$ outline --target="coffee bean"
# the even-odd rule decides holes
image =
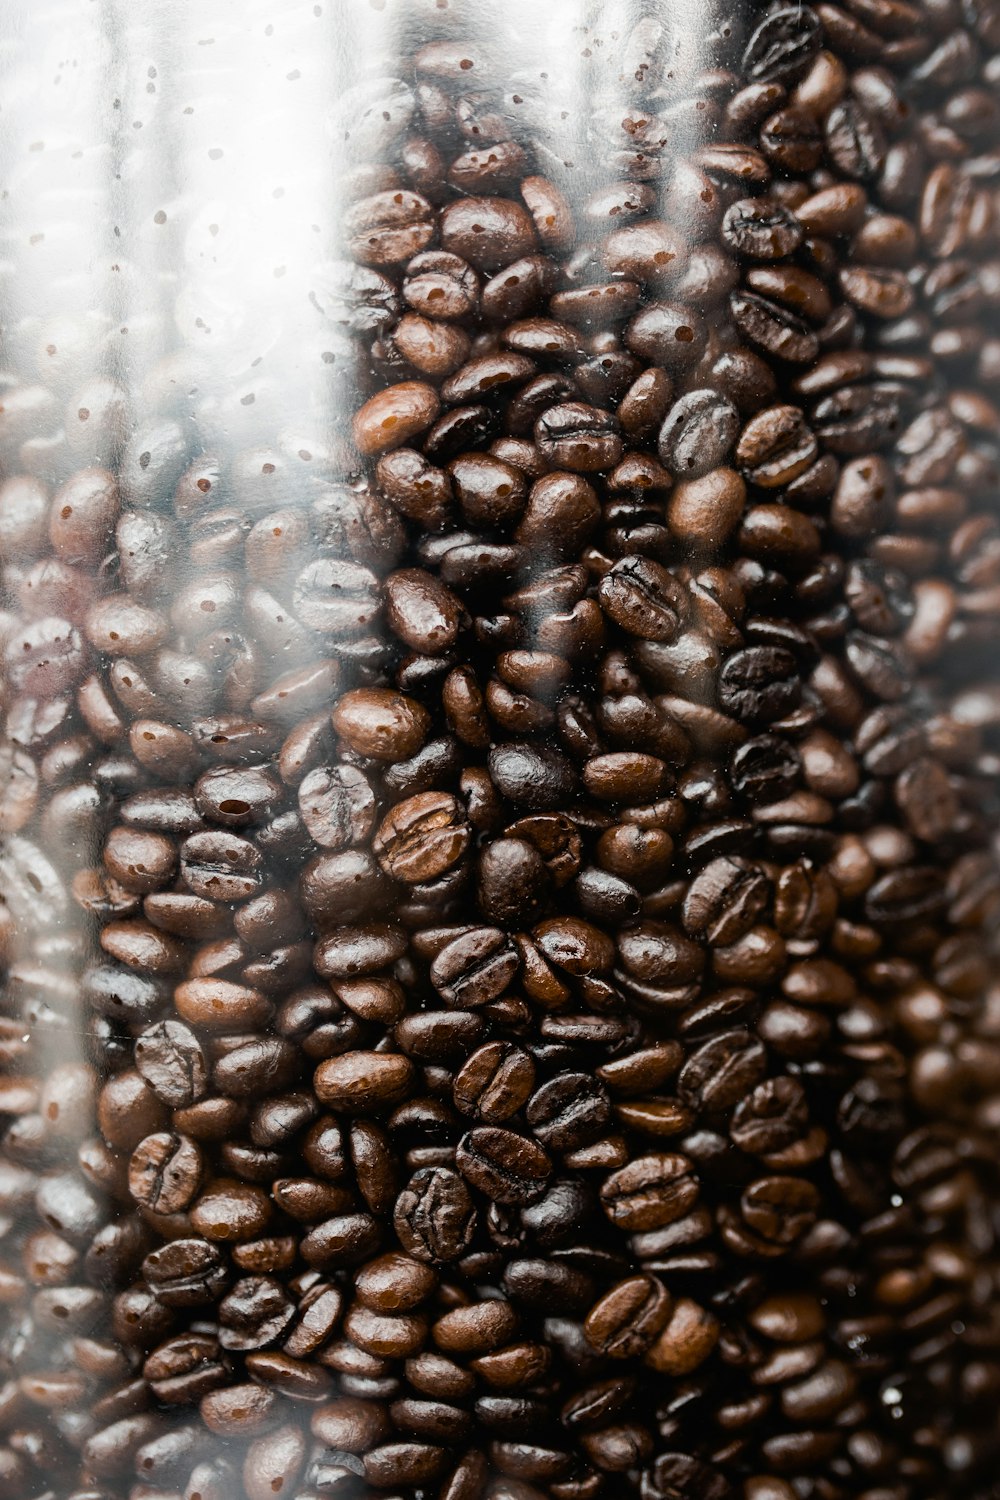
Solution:
[[[743,721],[752,724],[767,723],[780,718],[796,707],[801,695],[801,682],[793,655],[782,647],[759,646],[737,652],[727,659],[720,674],[719,693],[720,705]]]
[[[406,261],[425,247],[434,235],[431,205],[417,193],[401,191],[385,191],[363,199],[352,206],[347,215],[346,226],[351,235],[351,249],[357,260],[370,266],[386,266]]]
[[[224,1390],[211,1392],[202,1399],[199,1410],[203,1421],[210,1431],[222,1437],[237,1437],[258,1432],[277,1422],[276,1396],[262,1385],[249,1382],[231,1386]]]
[[[456,1151],[456,1163],[463,1176],[477,1189],[496,1202],[515,1205],[530,1203],[542,1195],[551,1169],[549,1158],[539,1145],[511,1130],[493,1126],[476,1127],[461,1138]]]
[[[314,1086],[321,1102],[336,1106],[352,1105],[364,1111],[381,1108],[399,1101],[409,1089],[413,1072],[412,1064],[405,1057],[388,1054],[357,1052],[346,1056],[333,1058],[319,1065],[314,1080]]]
[[[687,602],[684,591],[669,571],[655,562],[641,557],[626,557],[618,561],[602,579],[599,589],[599,600],[604,611],[615,623],[633,635],[656,640],[673,640],[679,632],[687,612]]]
[[[496,999],[503,994],[519,971],[520,960],[516,947],[500,929],[479,927],[468,929],[443,947],[430,967],[430,980],[448,1005],[456,1007],[476,1007]]]
[[[588,1075],[566,1073],[537,1089],[528,1102],[525,1117],[534,1134],[547,1149],[565,1151],[572,1151],[600,1135],[610,1122],[611,1114],[610,1102],[603,1085]]]
[[[730,309],[736,326],[749,343],[766,356],[795,365],[811,365],[819,355],[819,342],[817,336],[804,320],[776,302],[752,292],[734,292],[730,299]]]
[[[683,1217],[692,1207],[699,1195],[699,1186],[688,1159],[676,1153],[664,1153],[638,1158],[608,1176],[601,1190],[602,1207],[611,1222],[630,1231],[646,1231],[663,1227]]]
[[[747,1225],[769,1243],[782,1246],[790,1245],[807,1229],[814,1218],[818,1201],[818,1194],[812,1184],[798,1178],[787,1177],[760,1178],[746,1189],[741,1200],[742,1213]]]
[[[621,441],[617,434],[617,423],[610,413],[581,403],[568,403],[547,408],[535,424],[535,442],[546,461],[556,468],[585,473],[610,469],[618,462],[622,452]]]
[[[226,1284],[228,1278],[221,1254],[214,1245],[200,1239],[176,1239],[149,1254],[143,1263],[143,1274],[159,1301],[169,1307],[185,1307],[212,1304]]]
[[[824,132],[827,151],[835,167],[846,177],[864,181],[877,176],[885,161],[886,145],[883,133],[877,121],[860,102],[851,98],[846,98],[834,106],[827,117]]]
[[[687,1297],[681,1297],[676,1300],[665,1327],[646,1355],[646,1363],[659,1373],[676,1377],[689,1374],[700,1366],[708,1358],[719,1341],[721,1331],[716,1316]],[[678,1479],[690,1478],[702,1485],[704,1494],[716,1494],[722,1499],[725,1493],[720,1483],[713,1489],[707,1487],[711,1476],[696,1473],[685,1475],[681,1469]]]
[[[129,1189],[136,1202],[162,1215],[180,1212],[189,1205],[197,1192],[202,1172],[201,1153],[194,1142],[182,1136],[159,1133],[145,1137],[134,1150],[129,1166]]]
[[[684,480],[675,487],[667,506],[667,518],[672,532],[682,541],[701,551],[717,551],[731,534],[742,514],[746,493],[743,481],[735,471],[720,467],[695,480]]]
[[[576,777],[570,762],[558,751],[551,747],[509,743],[490,751],[489,758],[490,773],[499,792],[513,804],[535,812],[553,810],[572,798],[576,784]]]
[[[654,302],[638,313],[629,323],[625,335],[626,346],[635,354],[666,370],[671,375],[685,373],[696,364],[704,348],[707,335],[703,320],[691,310],[679,304]]]
[[[270,1220],[271,1212],[267,1197],[259,1189],[234,1180],[219,1179],[200,1194],[190,1213],[192,1227],[208,1239],[225,1242],[253,1239],[265,1229]]]
[[[800,223],[792,212],[773,200],[756,198],[739,200],[727,210],[722,223],[722,233],[725,243],[736,253],[752,260],[769,261],[781,259],[794,253],[802,242],[803,232]]]
[[[528,926],[545,906],[550,887],[550,878],[542,855],[531,843],[519,838],[504,837],[485,846],[480,854],[478,868],[478,904],[484,916],[502,926]]]
[[[642,1355],[653,1343],[669,1318],[672,1300],[665,1287],[654,1276],[639,1275],[618,1283],[589,1312],[583,1326],[588,1342],[599,1352],[613,1359],[626,1359]]]
[[[753,483],[764,488],[776,488],[790,483],[804,474],[817,457],[818,444],[800,409],[788,406],[773,406],[757,414],[745,425],[736,450],[736,456],[742,470]]]
[[[384,871],[395,879],[412,884],[428,881],[442,875],[459,861],[469,846],[472,830],[457,799],[445,793],[425,792],[396,804],[380,825],[373,843],[373,848]]]
[[[808,7],[778,9],[760,23],[749,39],[743,58],[743,70],[750,83],[779,81],[786,84],[802,77],[816,58],[822,44],[822,27],[818,14]]]
[[[764,1047],[745,1031],[734,1030],[722,1033],[701,1045],[690,1057],[682,1069],[678,1079],[678,1090],[682,1099],[692,1101],[701,1100],[710,1110],[731,1107],[760,1080],[766,1066],[766,1055]]]
[[[532,1092],[535,1079],[535,1067],[529,1054],[513,1044],[494,1042],[478,1048],[465,1062],[455,1076],[453,1088],[454,1102],[462,1113],[492,1124],[498,1124],[511,1117],[525,1104]]]
[[[678,400],[668,411],[659,434],[659,455],[665,466],[680,479],[696,479],[725,464],[731,453],[739,431],[739,414],[732,402],[710,390],[690,391]]]
[[[688,887],[682,910],[685,931],[692,936],[706,938],[713,944],[728,944],[748,932],[768,903],[770,892],[769,883],[760,868],[738,858],[723,857],[709,862],[692,881]]]

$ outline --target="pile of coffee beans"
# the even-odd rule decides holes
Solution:
[[[582,108],[578,160],[555,160],[508,71],[459,38],[426,42],[406,62],[411,115],[395,149],[351,178],[343,260],[324,307],[359,370],[347,443],[322,482],[276,508],[259,481],[277,462],[186,453],[169,484],[153,444],[126,485],[117,466],[80,468],[56,487],[12,471],[0,489],[6,737],[0,760],[2,1015],[0,1019],[0,1500],[989,1500],[1000,1460],[1000,986],[996,983],[1000,822],[1000,7],[995,0],[845,0],[774,8],[706,3],[697,47],[650,15],[617,43],[621,109]]]

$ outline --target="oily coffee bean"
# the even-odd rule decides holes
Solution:
[[[821,21],[816,12],[807,6],[774,10],[758,26],[748,41],[743,58],[743,72],[749,83],[794,82],[806,72],[819,52],[823,37]]]
[[[612,1359],[626,1359],[643,1353],[653,1342],[666,1323],[670,1313],[672,1300],[662,1283],[652,1276],[635,1276],[617,1284],[590,1310],[584,1324],[586,1338],[593,1348]]]
[[[425,792],[397,803],[380,825],[372,846],[385,873],[397,880],[416,885],[439,877],[458,862],[468,847],[471,836],[471,828],[457,799],[445,793]]]
[[[793,654],[780,646],[757,646],[737,652],[727,659],[720,674],[719,699],[722,707],[744,722],[759,725],[781,718],[797,706],[801,695],[801,682]]]
[[[314,841],[325,848],[340,849],[362,842],[370,831],[375,818],[376,804],[374,793],[361,771],[350,765],[333,767],[317,767],[309,772],[299,784],[298,797],[302,820]]]
[[[571,799],[576,785],[576,775],[569,760],[554,747],[511,742],[491,750],[488,758],[490,773],[498,791],[513,804],[535,813],[550,811]]]
[[[207,1089],[208,1072],[204,1053],[194,1032],[182,1022],[165,1021],[149,1026],[135,1041],[135,1066],[155,1096],[174,1109],[195,1103]]]
[[[478,1007],[501,996],[521,968],[518,950],[501,929],[480,927],[469,929],[443,947],[429,968],[431,982],[448,1005],[456,1007]]]
[[[811,365],[819,355],[819,338],[804,320],[778,303],[753,292],[734,292],[730,299],[730,308],[735,325],[746,340],[764,356],[795,365]]]
[[[803,234],[802,227],[793,213],[778,203],[765,199],[743,199],[731,205],[723,218],[722,234],[726,244],[736,254],[753,260],[770,261],[781,259],[794,253],[802,242]]]
[[[681,398],[669,409],[659,433],[658,450],[664,466],[680,479],[695,479],[725,464],[734,446],[740,427],[739,416],[736,406],[726,397],[708,389],[690,392]]]
[[[567,403],[551,407],[541,415],[535,425],[535,441],[544,459],[554,467],[577,472],[603,471],[612,468],[621,456],[622,445],[617,433],[617,424],[609,412],[579,403]]]
[[[129,1166],[129,1188],[135,1202],[163,1215],[181,1211],[189,1205],[197,1192],[202,1172],[202,1158],[198,1146],[189,1139],[164,1132],[146,1137],[134,1151]]]
[[[658,1229],[681,1219],[693,1206],[699,1195],[699,1185],[689,1160],[675,1152],[637,1158],[609,1175],[601,1189],[602,1206],[610,1221],[630,1231],[642,1231]]]
[[[650,559],[639,557],[626,557],[619,560],[602,579],[597,596],[606,615],[630,634],[653,640],[673,640],[679,633],[687,612],[685,592],[668,570]]]
[[[177,1239],[152,1252],[143,1263],[143,1274],[158,1300],[166,1306],[183,1307],[212,1304],[228,1280],[222,1256],[215,1246],[203,1240],[193,1239]]]
[[[517,1205],[530,1203],[544,1192],[551,1166],[548,1156],[540,1146],[525,1137],[505,1128],[485,1126],[475,1128],[461,1139],[456,1150],[456,1162],[462,1174],[470,1184],[496,1203]]]
[[[611,1110],[609,1098],[603,1084],[587,1075],[567,1073],[547,1083],[533,1093],[526,1108],[525,1117],[535,1136],[547,1148],[557,1150],[573,1150],[601,1134],[610,1122]]]

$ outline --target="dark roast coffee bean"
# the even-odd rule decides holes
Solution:
[[[428,1262],[457,1260],[470,1245],[475,1228],[477,1215],[467,1188],[457,1173],[441,1167],[429,1167],[418,1170],[396,1201],[393,1222],[400,1241],[408,1252],[419,1260]]]
[[[197,1193],[203,1169],[202,1156],[196,1144],[185,1137],[164,1132],[148,1136],[135,1148],[129,1166],[129,1188],[134,1200],[139,1204],[161,1214],[170,1214],[182,1211],[189,1205]]]
[[[488,757],[490,773],[499,792],[513,804],[533,812],[550,811],[572,800],[576,786],[576,776],[571,764],[560,752],[549,746],[511,743],[492,749]]]
[[[726,463],[739,433],[739,417],[736,407],[724,396],[707,389],[690,392],[681,398],[669,409],[659,433],[658,450],[662,462],[679,479],[696,479]]]
[[[614,622],[629,633],[647,639],[671,641],[679,634],[688,609],[685,591],[668,570],[655,562],[642,557],[627,557],[619,560],[602,579],[598,595],[603,610]]]
[[[803,234],[802,227],[794,214],[779,203],[767,199],[757,198],[741,200],[731,205],[723,218],[722,235],[728,247],[738,255],[757,261],[774,261],[793,254],[802,242]]]
[[[460,860],[468,847],[471,836],[471,828],[457,799],[445,793],[425,792],[396,804],[379,827],[373,847],[384,871],[394,879],[414,884],[431,880],[443,874]]]
[[[289,1326],[295,1315],[295,1305],[276,1280],[263,1276],[246,1278],[237,1282],[219,1304],[219,1342],[223,1349],[244,1352],[257,1350],[277,1341]]]
[[[431,981],[447,1004],[456,1007],[476,1007],[502,996],[521,966],[517,948],[499,928],[469,928],[441,949],[430,968]]]
[[[481,852],[478,867],[478,902],[484,917],[503,926],[527,926],[541,913],[549,894],[550,882],[544,859],[532,844],[520,838],[504,837],[486,846]]]
[[[794,82],[805,73],[819,52],[823,38],[821,21],[815,11],[805,6],[775,10],[761,22],[750,38],[743,57],[743,71],[750,83],[779,81],[785,83]]]
[[[584,1324],[586,1338],[593,1348],[612,1359],[628,1359],[644,1353],[654,1341],[668,1320],[673,1301],[664,1286],[655,1277],[639,1275],[618,1283],[589,1312]]]
[[[568,403],[552,407],[545,411],[535,424],[535,441],[542,455],[552,467],[585,473],[608,470],[616,464],[621,456],[622,446],[615,419],[609,412],[579,403]]]
[[[183,1307],[198,1306],[213,1303],[228,1280],[221,1252],[205,1241],[176,1239],[150,1254],[143,1263],[143,1274],[159,1300],[166,1306]]]
[[[545,1084],[532,1095],[525,1112],[525,1117],[535,1136],[547,1148],[555,1150],[573,1150],[600,1135],[610,1122],[611,1112],[609,1099],[603,1085],[588,1075],[567,1073]]]
[[[502,1204],[526,1204],[541,1196],[551,1169],[549,1158],[538,1144],[506,1128],[484,1126],[472,1130],[460,1140],[456,1153],[456,1164],[464,1177],[489,1199]]]
[[[730,304],[733,320],[746,340],[764,355],[795,365],[809,365],[818,357],[820,345],[817,336],[805,321],[777,303],[752,292],[732,293]]]
[[[759,646],[735,653],[725,663],[720,674],[719,699],[721,707],[747,723],[760,724],[779,719],[797,706],[801,695],[801,682],[793,655],[781,647]]]
[[[298,800],[303,822],[314,841],[324,847],[338,849],[362,842],[370,831],[374,820],[376,804],[372,789],[360,770],[350,765],[333,767],[318,767],[308,773],[299,784]]]

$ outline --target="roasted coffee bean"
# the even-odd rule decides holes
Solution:
[[[734,653],[725,663],[720,674],[719,699],[721,707],[746,723],[759,725],[782,718],[797,706],[801,696],[801,681],[793,655],[782,647],[758,646]]]
[[[412,1065],[407,1058],[395,1054],[367,1053],[358,1051],[321,1063],[315,1074],[314,1086],[321,1102],[340,1107],[351,1105],[363,1111],[378,1109],[399,1101],[409,1089],[413,1072]]]
[[[805,74],[819,53],[823,36],[822,26],[819,16],[809,7],[779,9],[773,12],[760,23],[749,39],[743,58],[743,72],[750,83],[764,83],[776,81],[786,84],[796,81]]]
[[[456,1075],[453,1088],[454,1101],[462,1113],[492,1124],[499,1124],[519,1111],[531,1095],[535,1079],[535,1067],[529,1054],[514,1044],[494,1042],[480,1047],[470,1056]]]
[[[692,936],[706,939],[713,944],[729,944],[748,932],[768,903],[770,892],[769,881],[760,869],[744,860],[731,857],[723,857],[709,862],[689,884],[681,913],[685,929]]]
[[[129,1188],[133,1198],[139,1204],[161,1214],[179,1213],[189,1205],[197,1193],[203,1169],[202,1156],[196,1144],[183,1136],[160,1133],[148,1136],[135,1148],[129,1166]]]
[[[325,848],[340,849],[362,842],[370,831],[374,820],[376,804],[372,789],[360,770],[350,765],[333,767],[317,767],[308,773],[299,784],[298,799],[303,822],[314,841]]]
[[[143,1263],[143,1274],[159,1301],[169,1307],[185,1307],[212,1304],[226,1284],[228,1278],[222,1256],[215,1246],[204,1240],[192,1239],[176,1239],[148,1255]]]
[[[519,838],[503,837],[485,846],[480,854],[478,866],[478,903],[484,917],[503,926],[527,926],[540,914],[546,903],[550,888],[550,879],[543,856],[533,844]]]
[[[523,256],[530,255],[535,246],[536,238],[531,215],[518,203],[506,198],[468,197],[448,205],[441,215],[441,244],[449,254],[460,256],[476,269],[492,273]]]
[[[667,519],[671,530],[677,538],[698,553],[716,551],[724,545],[736,526],[743,512],[746,492],[743,480],[733,469],[723,467],[715,469],[698,479],[680,481],[671,494],[667,506]]]
[[[610,1123],[611,1113],[610,1101],[603,1084],[587,1075],[566,1073],[544,1085],[533,1093],[525,1109],[525,1117],[535,1136],[546,1148],[559,1151],[572,1151],[600,1135]]]
[[[738,410],[728,398],[708,389],[690,392],[681,398],[669,409],[659,433],[658,451],[663,464],[679,479],[696,479],[726,463],[735,444],[740,425]]]
[[[635,354],[666,370],[670,376],[685,373],[696,364],[704,348],[707,335],[703,320],[691,310],[679,304],[656,301],[638,313],[629,323],[625,333],[626,346]]]
[[[793,365],[811,365],[817,357],[820,349],[818,337],[805,321],[780,304],[753,292],[734,292],[730,299],[732,317],[740,333],[762,354]]]
[[[760,487],[770,489],[790,484],[803,475],[818,455],[818,444],[800,409],[789,406],[772,406],[755,415],[745,426],[736,449],[737,462],[747,478]]]
[[[781,259],[794,253],[802,242],[803,232],[800,223],[792,212],[773,200],[757,198],[741,200],[731,205],[723,218],[722,233],[725,242],[732,251],[746,258],[759,261],[771,261]]]
[[[429,721],[426,710],[413,699],[385,688],[359,688],[342,696],[331,715],[334,731],[357,753],[381,762],[398,760],[417,752],[426,737]]]
[[[653,561],[642,557],[627,557],[619,560],[605,575],[600,584],[598,597],[605,614],[628,633],[647,639],[671,641],[678,635],[687,613],[687,601],[684,590],[667,569]]]
[[[628,1359],[642,1354],[651,1346],[669,1318],[673,1301],[666,1289],[655,1277],[639,1275],[618,1283],[590,1310],[584,1324],[586,1338],[593,1348],[613,1359]]]
[[[456,1163],[463,1176],[481,1192],[498,1203],[517,1205],[530,1203],[543,1194],[552,1166],[547,1155],[537,1144],[513,1131],[500,1127],[484,1126],[472,1130],[461,1139],[456,1150]]]
[[[863,181],[876,177],[882,168],[886,153],[885,137],[878,122],[860,101],[847,97],[833,107],[826,119],[824,130],[827,151],[834,165],[845,177]]]
[[[639,1157],[608,1176],[601,1190],[602,1207],[611,1222],[630,1231],[644,1231],[661,1228],[683,1217],[697,1201],[700,1187],[689,1160],[675,1152]]]
[[[520,969],[520,959],[516,948],[501,929],[477,927],[468,929],[443,947],[430,966],[431,981],[448,1006],[476,1007],[501,997]]]
[[[567,403],[551,407],[542,414],[535,425],[534,437],[540,452],[551,467],[584,473],[609,470],[621,458],[622,444],[617,432],[617,423],[609,412],[579,403]]]
[[[395,879],[410,884],[418,884],[441,876],[461,859],[471,840],[471,828],[457,799],[445,793],[425,792],[397,803],[380,825],[372,846],[384,871]]]
[[[244,837],[222,832],[196,833],[182,843],[180,853],[180,871],[182,879],[192,894],[210,901],[226,902],[242,900],[254,895],[260,889],[262,857],[255,845]]]

